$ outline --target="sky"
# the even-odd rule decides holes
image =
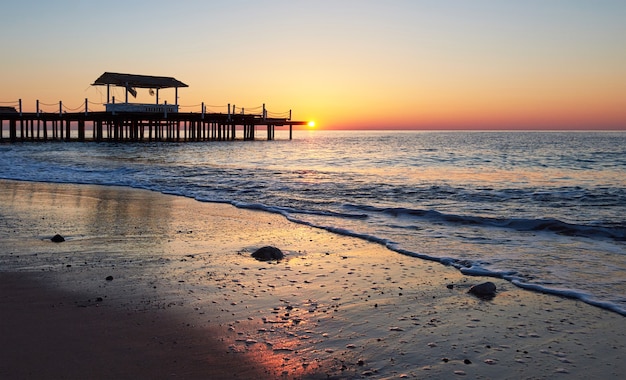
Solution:
[[[92,110],[102,110],[106,99],[106,87],[91,85],[104,71],[174,77],[190,86],[178,90],[180,112],[199,112],[203,101],[210,111],[225,112],[227,103],[253,111],[264,104],[270,114],[291,111],[294,120],[314,120],[319,129],[626,129],[626,0],[405,0],[276,0],[78,1],[5,1],[0,17],[0,106],[13,105],[21,98],[24,112],[35,111],[37,99],[43,111],[56,112],[60,100],[68,111],[83,110],[86,97]],[[160,90],[160,100],[175,103],[175,90]],[[136,102],[152,103],[156,99],[140,88]],[[122,88],[113,92],[119,102],[125,96]]]

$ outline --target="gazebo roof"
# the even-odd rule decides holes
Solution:
[[[13,114],[17,113],[17,111],[14,107],[4,106],[0,106],[0,114]],[[0,126],[1,128],[1,124]]]
[[[113,85],[122,87],[141,88],[151,88],[155,89],[181,87],[188,87],[188,85],[181,82],[174,78],[170,77],[153,76],[129,74],[106,72],[96,79],[92,85]]]

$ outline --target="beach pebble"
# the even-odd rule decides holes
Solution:
[[[58,234],[55,234],[51,239],[51,241],[57,243],[64,242],[65,240],[66,239],[62,236]]]
[[[283,252],[279,249],[275,247],[271,246],[266,246],[259,249],[252,253],[252,257],[260,261],[280,260],[284,258]]]
[[[272,351],[277,352],[292,352],[293,350],[292,348],[284,347],[277,347],[272,349],[274,350]]]
[[[496,285],[492,282],[485,282],[471,287],[468,292],[480,298],[493,298],[496,293]]]
[[[113,280],[113,276],[110,275],[106,277],[105,280],[107,281],[111,281]]]

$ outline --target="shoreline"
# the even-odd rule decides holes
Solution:
[[[619,377],[626,369],[623,359],[626,338],[622,316],[578,301],[524,290],[500,279],[464,276],[452,268],[399,254],[376,244],[292,223],[278,215],[128,188],[0,180],[0,235],[5,249],[0,254],[1,317],[4,335],[11,337],[1,354],[11,359],[0,365],[0,377],[68,377],[203,378],[257,377],[262,378],[447,378],[454,376],[497,378]],[[286,259],[278,263],[261,263],[249,257],[253,249],[272,244],[286,252]],[[471,285],[486,281],[495,282],[499,292],[492,301],[482,301],[466,293]],[[67,241],[55,245],[47,239],[59,232]],[[94,374],[94,368],[108,370]]]

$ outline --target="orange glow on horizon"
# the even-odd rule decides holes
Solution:
[[[90,2],[68,9],[46,5],[45,12],[33,12],[26,2],[7,2],[3,14],[13,15],[0,24],[0,31],[9,36],[2,49],[12,53],[0,63],[0,106],[14,107],[20,99],[24,112],[34,112],[38,100],[41,112],[58,113],[60,100],[66,112],[82,112],[87,98],[90,111],[102,111],[107,98],[107,87],[89,85],[105,71],[176,78],[190,87],[159,91],[159,103],[180,104],[180,112],[200,112],[203,103],[209,112],[226,113],[229,105],[239,111],[259,114],[264,104],[269,116],[291,116],[294,121],[315,121],[315,127],[304,122],[293,129],[601,129],[626,130],[626,54],[623,47],[625,2],[614,2],[603,7],[591,7],[578,2],[555,5],[544,2],[455,2],[443,0],[436,2],[337,2],[331,15],[321,2],[253,2],[244,10],[226,1],[217,9],[208,2],[195,2],[192,13],[185,6],[174,11],[139,1],[125,5],[126,18],[134,20],[128,29],[104,29],[91,22],[93,13],[115,18],[114,8],[105,10]],[[142,88],[130,102],[152,103],[157,98]],[[167,20],[168,31],[154,35],[155,21]],[[110,90],[117,102],[123,102],[126,94],[123,87]],[[170,53],[155,60],[155,50],[167,45]],[[42,36],[59,44],[41,44]],[[75,43],[68,43],[70,36],[77,36]],[[234,16],[244,21],[232,24]],[[308,24],[320,25],[315,28],[301,27]],[[277,59],[277,51],[288,59]],[[28,20],[27,28],[20,20]],[[213,28],[200,27],[209,23]]]

